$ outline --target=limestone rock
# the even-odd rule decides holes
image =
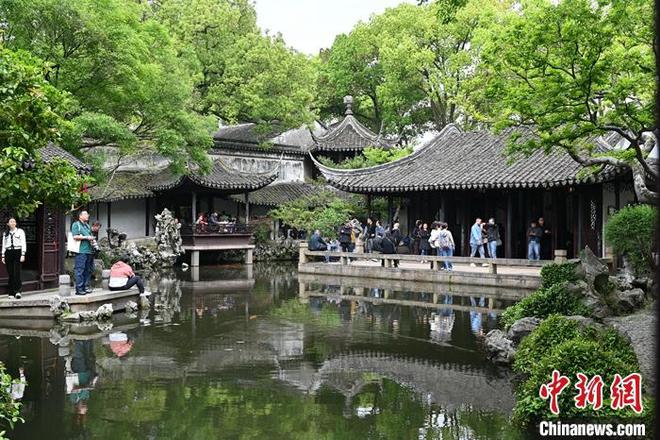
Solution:
[[[491,331],[487,334],[484,342],[488,358],[495,363],[502,364],[508,364],[512,363],[515,357],[515,349],[512,340],[508,339],[503,331],[496,329]]]
[[[58,295],[55,295],[49,299],[49,305],[51,313],[57,318],[66,313],[70,312],[70,307],[66,299],[63,298]]]
[[[149,298],[148,296],[144,294],[140,294],[139,299],[139,308],[143,310],[147,310],[151,307],[150,303]]]
[[[640,368],[643,378],[643,382],[646,392],[653,393],[656,380],[655,371],[656,325],[656,317],[654,311],[644,309],[628,316],[607,318],[603,321],[614,328],[625,338],[630,342],[639,362]]]
[[[514,322],[509,329],[507,333],[507,338],[513,341],[514,345],[518,345],[522,339],[528,335],[535,329],[536,329],[542,320],[538,318],[534,317],[525,317]]]
[[[576,275],[580,278],[585,279],[590,287],[594,289],[598,293],[602,295],[607,295],[609,288],[609,270],[606,264],[599,260],[587,245],[584,250],[580,252],[580,263],[576,269]]]
[[[565,316],[566,319],[577,322],[580,329],[584,329],[588,327],[603,328],[603,325],[595,321],[594,319],[580,315],[573,315],[569,316]]]
[[[78,313],[80,320],[81,321],[86,322],[95,321],[97,318],[97,312],[91,311],[82,311]]]
[[[591,311],[591,315],[595,318],[601,319],[611,315],[611,311],[609,307],[605,302],[602,297],[592,291],[588,290],[580,301]]]
[[[96,311],[95,314],[96,319],[101,320],[105,320],[110,319],[112,318],[113,310],[112,304],[109,303],[101,305]]]
[[[128,313],[133,313],[137,311],[138,309],[138,305],[136,302],[132,301],[127,301],[125,304],[125,312]]]
[[[629,313],[634,311],[638,309],[644,304],[645,294],[643,290],[639,288],[623,291],[618,291],[615,295],[617,303],[617,308],[621,311],[625,313]]]

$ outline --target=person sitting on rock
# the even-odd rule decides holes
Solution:
[[[116,291],[127,290],[135,286],[137,286],[139,293],[145,293],[145,291],[143,279],[135,274],[131,266],[120,260],[113,264],[110,271],[109,288],[110,291]]]

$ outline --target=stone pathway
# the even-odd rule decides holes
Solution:
[[[532,276],[540,276],[540,272],[541,268],[533,267],[516,267],[498,266],[497,270],[499,274],[525,275]],[[489,273],[489,268],[481,266],[472,267],[468,264],[454,263],[453,267],[455,272],[472,273],[481,273],[485,274]],[[406,269],[426,269],[430,270],[430,263],[421,263],[415,262],[403,261],[399,263],[399,268]],[[350,265],[354,266],[377,267],[381,265],[380,261],[366,260],[357,260],[351,261]],[[331,262],[330,264],[340,264],[337,262]]]
[[[655,354],[657,321],[654,310],[651,308],[642,310],[627,316],[605,318],[604,322],[614,328],[621,334],[629,340],[638,359],[646,391],[653,395],[655,390]]]

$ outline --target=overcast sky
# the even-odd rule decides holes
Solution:
[[[256,0],[257,22],[263,31],[268,30],[272,34],[280,32],[288,45],[302,52],[314,55],[318,53],[319,49],[330,47],[336,35],[349,32],[358,21],[367,21],[371,14],[383,12],[386,8],[394,6],[404,2],[415,3],[415,0]]]

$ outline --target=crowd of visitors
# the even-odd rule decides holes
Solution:
[[[309,249],[319,251],[340,250],[344,252],[354,252],[359,238],[364,244],[364,252],[379,252],[385,254],[408,253],[422,256],[421,262],[427,262],[423,257],[433,255],[444,257],[452,257],[456,252],[456,242],[447,222],[437,220],[429,224],[417,219],[409,237],[402,234],[398,220],[393,221],[391,228],[383,226],[380,220],[368,217],[363,225],[355,218],[341,225],[337,231],[337,240],[322,238],[320,230],[316,230],[309,241]],[[497,259],[499,250],[503,244],[500,227],[493,216],[485,223],[478,217],[469,229],[468,238],[470,257]],[[542,217],[531,222],[527,235],[528,259],[535,260],[550,258],[550,230]],[[443,262],[443,269],[449,271],[453,269],[452,262],[448,259]],[[476,266],[475,262],[471,264],[472,268]],[[489,266],[484,261],[483,266]],[[401,246],[407,247],[402,251]],[[395,265],[399,262],[395,260]]]

